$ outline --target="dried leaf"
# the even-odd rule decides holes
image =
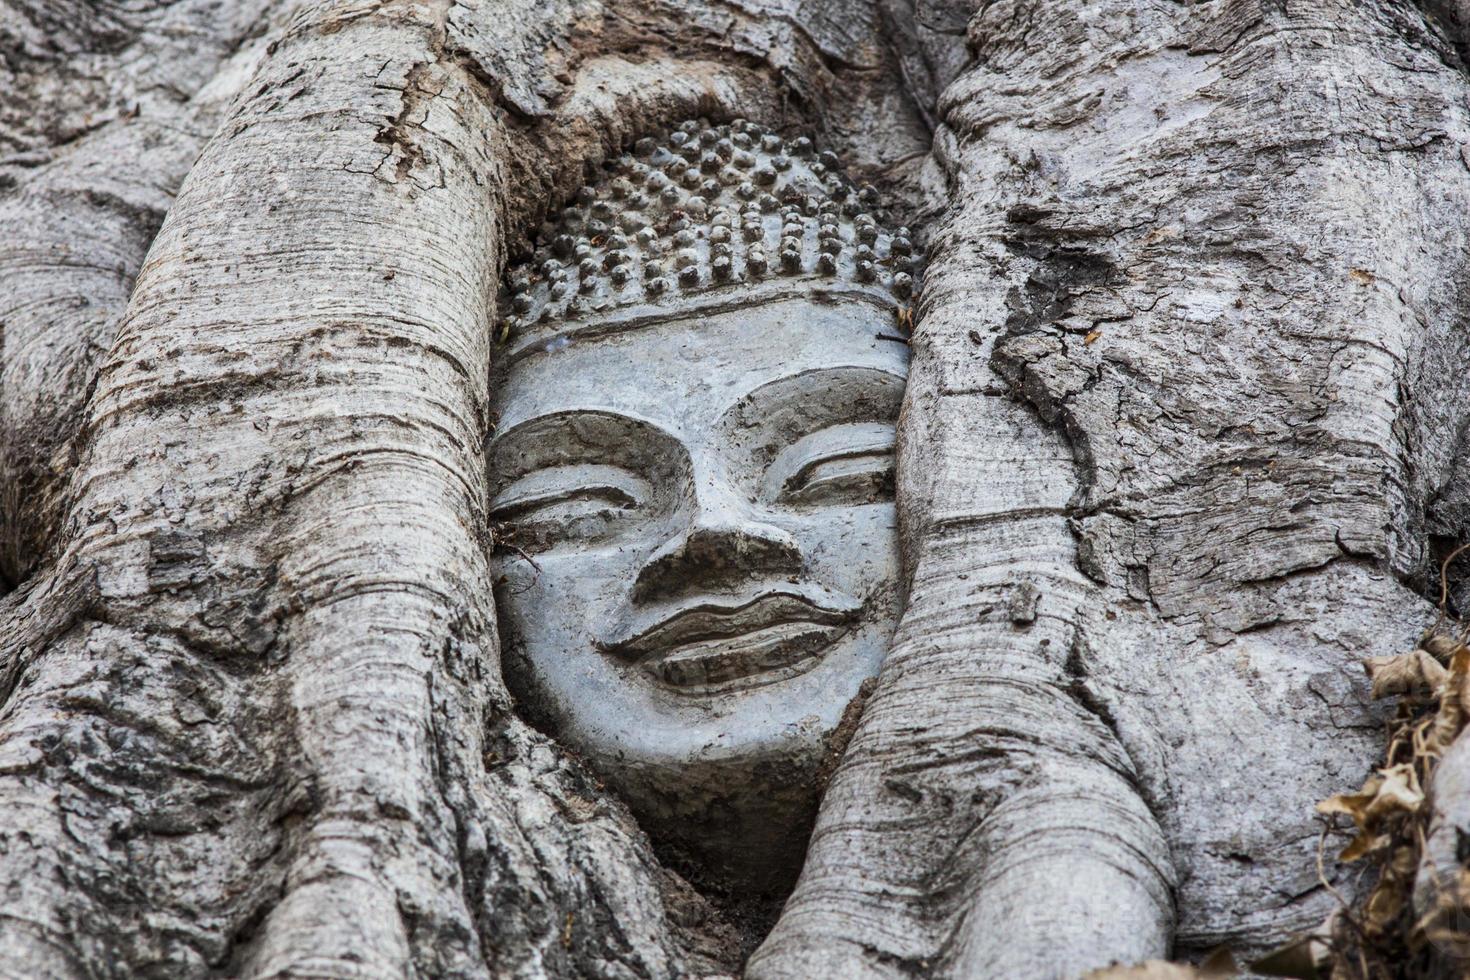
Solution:
[[[1358,835],[1339,853],[1338,860],[1350,863],[1377,851],[1389,842],[1388,837],[1363,833]]]
[[[1403,976],[1402,965],[1427,943],[1435,945],[1437,957],[1470,957],[1470,869],[1464,870],[1436,896],[1435,907],[1410,927],[1407,912],[1414,907],[1422,844],[1429,815],[1422,780],[1433,779],[1435,761],[1462,733],[1470,719],[1470,650],[1454,637],[1431,631],[1421,637],[1419,647],[1403,655],[1365,660],[1375,697],[1401,696],[1385,758],[1399,763],[1380,770],[1355,793],[1338,794],[1318,804],[1319,813],[1349,815],[1359,832],[1340,855],[1344,862],[1366,858],[1373,886],[1325,926],[1326,944],[1319,929],[1320,957],[1301,957],[1310,936],[1254,965],[1252,969],[1271,975],[1324,977]]]
[[[1224,980],[1238,976],[1239,970],[1231,950],[1224,946],[1219,946],[1210,952],[1199,965],[1197,972],[1202,980]]]
[[[1436,715],[1422,737],[1420,751],[1423,755],[1436,758],[1442,755],[1457,738],[1465,725],[1464,711],[1458,698],[1444,698]]]
[[[1465,727],[1467,720],[1467,707],[1470,703],[1470,651],[1462,646],[1456,648],[1450,660],[1448,675],[1441,688],[1439,709],[1429,728],[1422,737],[1422,754],[1438,757],[1452,744]]]
[[[1323,967],[1327,964],[1325,947],[1312,934],[1299,938],[1276,949],[1250,964],[1250,971],[1266,976],[1294,978],[1298,980],[1317,980],[1324,975]]]
[[[1348,794],[1337,794],[1318,803],[1316,807],[1317,811],[1324,815],[1342,814],[1351,817],[1358,826],[1362,827],[1367,809],[1382,782],[1378,777],[1370,777],[1358,793]]]
[[[1381,935],[1393,928],[1403,910],[1408,893],[1395,882],[1383,881],[1372,893],[1365,908],[1362,920],[1362,927],[1371,933]]]
[[[1371,682],[1373,699],[1379,699],[1394,695],[1436,692],[1449,676],[1449,671],[1429,653],[1422,649],[1417,648],[1406,654],[1383,657],[1372,657],[1363,661]]]
[[[1396,848],[1387,865],[1387,873],[1402,881],[1411,880],[1417,872],[1418,860],[1417,845],[1402,844]]]
[[[1355,860],[1387,843],[1386,839],[1378,836],[1377,831],[1382,821],[1391,815],[1417,812],[1424,799],[1413,764],[1405,763],[1378,771],[1378,775],[1369,778],[1358,793],[1336,795],[1317,804],[1317,811],[1325,815],[1344,814],[1353,820],[1360,833],[1339,856],[1345,861]]]
[[[1453,637],[1442,633],[1428,633],[1421,641],[1420,646],[1442,663],[1448,664],[1456,651],[1463,648],[1459,641]]]
[[[1419,785],[1418,775],[1411,763],[1404,763],[1387,769],[1378,770],[1383,780],[1370,804],[1366,815],[1369,821],[1375,823],[1390,814],[1400,812],[1415,813],[1424,800],[1424,795]]]
[[[1084,345],[1091,345],[1097,341],[1102,335],[1102,331],[1097,329],[1093,329],[1086,334],[1084,338]]]
[[[1463,708],[1467,702],[1466,694],[1470,692],[1470,663],[1470,649],[1459,647],[1452,655],[1449,664],[1449,677],[1446,683],[1446,696],[1455,698],[1458,704]]]

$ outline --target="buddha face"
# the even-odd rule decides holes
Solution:
[[[499,389],[499,424],[491,448],[497,575],[507,681],[531,718],[581,756],[626,800],[655,841],[711,881],[742,890],[779,891],[799,868],[833,734],[863,681],[877,673],[901,604],[893,491],[894,433],[907,367],[907,346],[892,339],[893,312],[865,299],[787,299],[601,334],[563,335],[514,358]]]

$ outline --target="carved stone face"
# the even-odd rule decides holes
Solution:
[[[876,673],[895,626],[901,600],[893,497],[894,428],[907,370],[907,346],[877,336],[893,332],[893,308],[862,297],[820,299],[814,293],[605,332],[581,331],[521,350],[499,388],[499,425],[491,447],[492,513],[501,544],[496,558],[507,680],[530,714],[557,739],[584,757],[632,807],[653,838],[717,882],[744,890],[769,891],[790,884],[805,846],[832,735],[863,681]]]

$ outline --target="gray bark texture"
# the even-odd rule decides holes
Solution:
[[[0,0],[0,586],[0,976],[497,977],[1071,977],[1110,963],[1262,951],[1323,920],[1336,901],[1319,877],[1314,802],[1361,781],[1381,752],[1384,733],[1357,661],[1406,649],[1435,615],[1439,559],[1470,537],[1465,423],[1470,406],[1470,104],[1464,4],[1309,0],[329,0]],[[500,274],[515,247],[599,165],[643,135],[699,114],[808,133],[911,210],[930,248],[900,442],[899,504],[910,597],[899,635],[826,794],[800,881],[773,926],[698,890],[661,862],[635,821],[563,749],[518,719],[501,680],[490,576],[484,448]],[[1446,756],[1424,878],[1455,873],[1470,815],[1470,751]]]

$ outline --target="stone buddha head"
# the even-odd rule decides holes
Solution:
[[[626,801],[655,842],[698,878],[747,894],[777,894],[795,879],[825,777],[892,637],[902,601],[893,497],[895,425],[906,377],[908,349],[897,329],[897,313],[914,288],[908,235],[888,228],[870,190],[853,189],[832,158],[739,121],[725,127],[686,123],[662,140],[643,139],[543,229],[531,255],[509,272],[511,316],[498,366],[497,424],[489,450],[497,587],[507,682],[528,718],[579,755]]]

